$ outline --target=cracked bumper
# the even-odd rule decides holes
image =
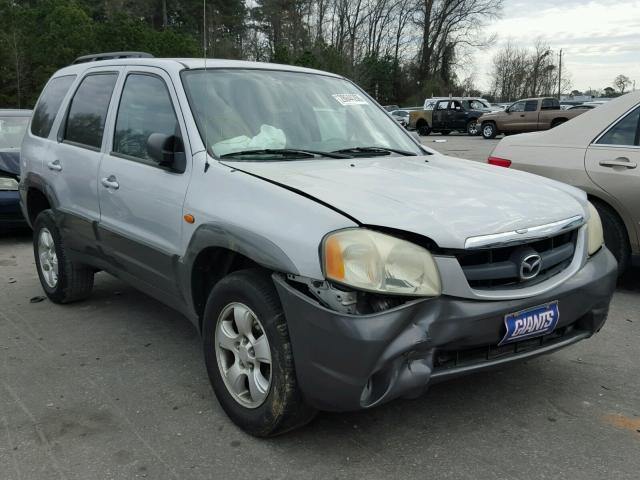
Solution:
[[[394,309],[370,315],[347,315],[329,310],[291,287],[279,275],[274,277],[288,323],[298,382],[308,403],[321,410],[346,411],[372,407],[399,397],[413,397],[422,394],[430,383],[553,351],[581,340],[600,330],[606,319],[617,276],[617,264],[610,252],[604,248],[587,262],[578,273],[551,292],[525,299],[497,301],[479,301],[445,296],[408,303]],[[559,300],[560,317],[555,332],[547,336],[502,347],[495,347],[504,334],[504,315],[544,303]]]

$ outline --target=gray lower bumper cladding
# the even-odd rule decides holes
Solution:
[[[601,328],[606,319],[611,298],[616,282],[617,264],[610,252],[604,248],[589,260],[579,272],[551,292],[526,299],[491,301],[469,300],[445,296],[411,302],[387,311],[368,315],[348,315],[329,310],[289,285],[280,275],[273,275],[288,322],[298,381],[307,401],[316,408],[329,411],[348,411],[372,407],[399,397],[414,397],[422,394],[430,383],[559,349],[590,336]],[[500,347],[496,346],[504,335],[504,316],[510,313],[558,299],[560,315],[555,331],[547,336]]]

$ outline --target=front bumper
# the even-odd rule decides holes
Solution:
[[[552,351],[588,337],[600,330],[606,319],[617,276],[617,264],[612,254],[605,247],[595,255],[572,277],[551,292],[526,299],[491,301],[470,300],[446,296],[411,302],[390,310],[370,315],[348,315],[327,309],[289,285],[281,276],[273,276],[287,318],[298,382],[307,402],[318,409],[332,411],[346,411],[372,407],[399,397],[414,397],[422,394],[430,383]],[[500,347],[496,346],[504,335],[504,315],[548,302],[559,300],[560,317],[555,332],[547,336]]]
[[[0,191],[0,227],[4,228],[14,228],[23,227],[27,225],[21,210],[19,201],[20,199],[18,191]]]

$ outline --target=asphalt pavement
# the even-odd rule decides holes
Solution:
[[[91,299],[62,307],[45,300],[36,275],[29,232],[0,235],[0,480],[105,479],[361,479],[412,478],[517,480],[521,479],[638,480],[640,472],[640,270],[633,269],[620,281],[607,323],[599,334],[570,348],[530,361],[436,385],[418,400],[400,400],[368,411],[339,414],[322,413],[309,426],[274,439],[262,440],[245,435],[228,420],[211,391],[203,363],[200,338],[188,319],[105,273],[98,274]],[[428,143],[441,135],[423,138],[427,145],[448,150],[449,154],[481,160],[494,141],[450,135],[445,143]]]

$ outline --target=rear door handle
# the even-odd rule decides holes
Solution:
[[[631,162],[628,158],[624,157],[619,157],[613,160],[608,160],[600,161],[598,165],[605,167],[624,167],[629,169],[633,169],[637,167],[637,162]]]
[[[55,161],[48,162],[48,164],[47,165],[50,170],[55,171],[62,171],[62,165],[61,165],[59,160],[55,160]]]
[[[119,183],[118,183],[116,178],[113,174],[108,177],[103,178],[102,177],[101,182],[103,186],[109,189],[117,190],[119,187]]]

